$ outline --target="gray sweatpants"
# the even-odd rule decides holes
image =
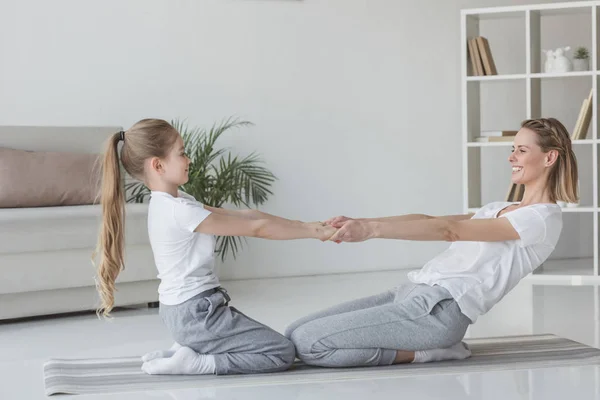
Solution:
[[[160,304],[159,314],[176,342],[183,346],[189,347],[201,354],[214,355],[217,374],[260,373],[283,371],[291,366],[295,358],[295,349],[290,340],[273,330],[248,317],[233,307],[227,305],[230,299],[225,290],[218,288],[201,293],[179,305],[168,305]]]
[[[408,283],[377,295],[348,302],[300,319],[286,329],[286,336],[295,344],[298,357],[307,364],[326,367],[339,367],[389,365],[393,363],[397,350],[412,351],[450,347],[461,341],[471,320],[462,314],[457,304],[447,290],[442,287]]]

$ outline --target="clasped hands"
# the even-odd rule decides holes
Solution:
[[[337,243],[346,242],[360,242],[372,238],[374,233],[371,224],[363,220],[349,218],[344,216],[339,216],[337,217],[331,218],[323,222],[319,222],[316,224],[320,224],[319,235],[319,239],[323,241],[332,241]]]

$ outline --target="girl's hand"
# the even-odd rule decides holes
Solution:
[[[359,242],[367,240],[374,237],[374,232],[372,228],[372,225],[367,222],[356,220],[350,220],[345,222],[341,228],[337,230],[337,232],[329,239],[337,243],[344,242]]]
[[[336,233],[337,229],[323,222],[313,222],[308,224],[315,230],[315,237],[323,242],[327,241]]]

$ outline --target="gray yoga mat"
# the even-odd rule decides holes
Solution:
[[[264,384],[328,382],[332,381],[430,375],[435,374],[453,374],[476,372],[600,364],[600,350],[563,338],[552,335],[531,335],[524,336],[466,339],[472,351],[472,357],[466,360],[416,364],[395,365],[382,367],[338,368],[319,368],[297,363],[288,371],[270,374],[215,376],[216,375],[193,376],[147,375],[140,371],[141,363],[140,356],[132,357],[84,359],[52,359],[44,364],[44,379],[46,396],[61,393],[80,394],[108,393],[202,387],[258,386]]]

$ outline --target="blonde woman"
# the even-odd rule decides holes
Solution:
[[[578,198],[578,177],[577,164],[568,132],[558,120],[549,118],[524,121],[515,138],[508,160],[512,169],[512,183],[525,185],[524,197],[519,203],[496,202],[485,205],[474,214],[439,217],[414,215],[369,219],[334,218],[326,222],[339,229],[331,241],[357,242],[377,238],[453,242],[448,249],[432,259],[419,270],[408,274],[410,282],[375,296],[349,302],[301,319],[287,328],[286,334],[296,346],[298,357],[308,364],[331,367],[370,366],[467,358],[471,351],[461,341],[468,327],[497,303],[527,275],[539,266],[554,250],[562,230],[562,212],[556,201],[576,202]]]
[[[227,210],[205,206],[177,188],[187,182],[190,160],[186,155],[182,137],[168,122],[157,119],[146,119],[138,122],[126,131],[116,133],[109,138],[103,161],[102,190],[102,207],[103,213],[98,252],[100,258],[97,269],[98,290],[101,298],[99,313],[108,316],[114,304],[115,280],[124,266],[124,196],[120,171],[120,159],[125,170],[134,177],[144,182],[151,191],[148,215],[148,231],[159,279],[159,314],[177,343],[170,349],[144,355],[142,370],[150,374],[213,374],[260,373],[281,371],[290,367],[295,358],[294,346],[286,337],[249,318],[228,304],[230,299],[214,272],[214,235],[255,237],[277,240],[312,238],[325,241],[335,233],[336,229],[327,225],[288,220],[253,210]]]

